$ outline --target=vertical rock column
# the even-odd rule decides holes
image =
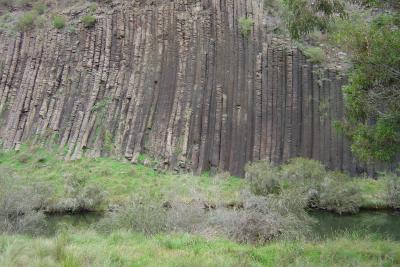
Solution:
[[[346,80],[333,70],[325,70],[308,62],[301,52],[284,40],[266,40],[263,1],[254,0],[198,1],[181,0],[168,2],[162,1],[128,1],[107,10],[98,19],[95,27],[88,29],[77,23],[76,34],[47,29],[14,37],[0,33],[0,137],[5,148],[13,148],[30,139],[43,143],[54,142],[67,149],[66,159],[75,159],[80,157],[108,155],[122,157],[136,163],[141,153],[149,154],[159,159],[166,167],[200,172],[204,170],[227,170],[236,175],[243,175],[243,168],[247,162],[261,159],[281,163],[293,157],[303,156],[320,160],[331,168],[353,171],[355,167],[348,142],[332,128],[332,124],[343,116],[343,100],[341,89]],[[238,21],[244,17],[251,18],[254,24],[249,35],[244,37]]]

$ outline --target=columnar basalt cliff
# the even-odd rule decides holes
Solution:
[[[261,0],[202,0],[204,1],[182,0],[178,1],[132,1],[104,9],[95,26],[88,29],[78,22],[76,31],[41,30],[12,37],[0,33],[0,99],[1,123],[0,136],[6,148],[13,148],[30,139],[51,140],[68,149],[67,159],[75,159],[83,156],[118,155],[136,161],[141,152],[158,157],[167,166],[198,171],[213,168],[228,170],[233,174],[242,175],[245,162],[261,159],[268,159],[278,163],[297,156],[315,158],[334,169],[353,170],[355,165],[347,141],[332,128],[333,122],[343,117],[343,99],[341,88],[346,80],[333,70],[324,70],[309,63],[299,50],[269,37]],[[250,36],[241,34],[239,22],[240,17],[250,17],[254,23]],[[72,12],[71,19],[80,15]]]

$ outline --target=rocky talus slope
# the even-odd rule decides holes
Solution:
[[[135,162],[142,152],[158,157],[166,167],[190,169],[196,172],[210,168],[228,170],[233,174],[242,175],[244,164],[251,160],[268,159],[279,163],[297,155],[318,159],[331,168],[354,171],[355,165],[347,141],[333,129],[332,124],[343,116],[343,99],[341,88],[346,79],[333,70],[322,69],[308,62],[298,49],[270,37],[261,0],[218,0],[140,1],[136,0],[107,7],[97,14],[97,24],[92,28],[86,28],[76,19],[76,31],[50,29],[33,31],[13,36],[0,33],[0,136],[6,148],[13,148],[30,139],[43,142],[51,140],[68,150],[66,159],[76,159],[85,154],[90,156],[113,155],[125,157]],[[254,24],[248,37],[241,32],[239,22],[241,17],[250,17]],[[79,16],[79,12],[70,12],[71,20]]]

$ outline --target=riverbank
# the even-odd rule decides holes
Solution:
[[[42,148],[23,146],[20,151],[0,152],[0,169],[6,195],[5,200],[10,200],[12,205],[2,207],[9,213],[22,210],[28,212],[15,226],[12,221],[4,224],[3,233],[0,237],[0,266],[62,266],[66,267],[89,266],[315,266],[395,266],[400,264],[400,244],[394,235],[374,234],[375,226],[380,227],[388,222],[392,227],[391,218],[379,215],[374,217],[357,214],[365,223],[355,222],[352,218],[326,213],[334,217],[318,219],[324,221],[336,219],[347,224],[353,222],[354,228],[327,232],[323,225],[312,223],[316,218],[309,218],[302,205],[296,202],[296,196],[284,194],[277,198],[270,197],[269,201],[253,195],[243,196],[243,191],[250,191],[249,181],[223,173],[211,176],[207,173],[200,176],[181,174],[155,169],[156,163],[143,155],[137,165],[109,158],[85,159],[67,162],[62,159],[62,153],[50,152]],[[362,197],[362,209],[383,209],[387,207],[384,180],[360,179],[350,180],[360,186]],[[55,205],[59,207],[59,211],[70,211],[76,204],[93,209],[95,217],[88,214],[74,215],[59,220],[54,216],[47,216],[44,221],[40,213],[28,213],[38,207],[42,212]],[[305,235],[312,232],[323,232],[323,236]],[[80,215],[89,216],[82,221],[74,219]],[[95,215],[100,211],[108,211],[100,216]],[[366,230],[370,225],[372,231]],[[271,228],[263,228],[269,224]]]
[[[65,177],[69,176],[76,177],[84,177],[85,183],[99,185],[107,194],[107,202],[115,204],[122,203],[133,195],[144,195],[153,199],[178,198],[185,201],[190,201],[193,197],[200,198],[211,205],[222,203],[233,205],[240,201],[240,193],[247,187],[246,180],[223,173],[211,177],[207,172],[200,176],[196,176],[189,174],[176,174],[169,171],[157,170],[153,167],[157,164],[152,164],[152,160],[142,156],[139,164],[133,165],[126,161],[109,158],[84,158],[74,161],[64,161],[59,153],[51,152],[43,148],[23,146],[20,151],[9,151],[0,153],[0,168],[11,173],[14,177],[13,182],[15,188],[40,183],[50,186],[53,190],[53,201],[63,198],[65,194]],[[370,210],[382,210],[389,209],[386,198],[385,181],[368,178],[357,178],[352,181],[360,188],[361,196],[360,208]],[[107,209],[106,204],[96,208],[99,211]],[[140,163],[146,163],[146,166]]]

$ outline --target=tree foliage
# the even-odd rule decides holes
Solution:
[[[400,15],[386,15],[377,16],[372,22],[347,21],[340,23],[334,35],[337,41],[350,52],[353,66],[350,76],[350,83],[345,87],[346,107],[346,119],[342,124],[344,131],[352,141],[352,151],[361,159],[365,161],[381,161],[388,162],[394,159],[400,151]]]

